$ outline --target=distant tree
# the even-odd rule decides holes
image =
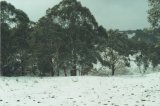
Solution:
[[[154,33],[153,32],[153,31],[148,29],[144,29],[142,30],[136,30],[135,32],[135,36],[131,38],[133,39],[131,40],[134,40],[134,42],[143,42],[147,44],[152,44],[150,45],[155,44],[158,42],[156,36],[158,36]]]
[[[111,68],[112,74],[113,75],[115,75],[116,68],[119,63],[122,62],[126,65],[124,66],[129,66],[129,62],[128,57],[129,53],[127,43],[127,39],[126,39],[121,35],[123,34],[120,34],[118,30],[110,30],[107,32],[108,36],[106,40],[106,43],[104,43],[103,47],[102,51],[103,49],[102,56],[103,57],[102,64],[108,66],[109,66],[110,70]]]
[[[153,68],[154,68],[160,64],[160,46],[155,46],[153,45],[149,47],[149,56],[148,56],[150,61],[151,61]]]
[[[136,56],[136,58],[135,62],[136,62],[139,69],[140,73],[144,74],[149,66],[149,58],[145,55],[139,54],[141,55]],[[141,66],[143,66],[143,71],[141,67]]]
[[[139,41],[135,40],[134,39],[134,44],[135,48],[134,48],[136,52],[134,53],[136,53],[136,57],[135,62],[139,68],[140,73],[142,73],[142,74],[146,72],[146,71],[149,66],[149,47],[148,49],[149,45],[153,44],[151,43],[146,43],[146,41],[142,40],[137,40]]]

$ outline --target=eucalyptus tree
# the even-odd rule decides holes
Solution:
[[[148,20],[151,24],[153,28],[153,33],[154,35],[157,39],[157,44],[156,44],[150,48],[150,56],[149,56],[151,61],[152,61],[153,68],[154,67],[156,67],[159,63],[160,65],[160,60],[159,62],[160,56],[160,51],[158,50],[160,47],[160,0],[148,0],[150,8],[148,12],[149,16],[148,14]]]
[[[70,64],[71,68],[71,75],[75,76],[76,74],[77,76],[77,68],[78,66],[82,68],[83,69],[82,67],[85,67],[85,65],[92,67],[92,63],[96,63],[97,59],[96,60],[96,55],[98,55],[98,54],[95,49],[97,49],[95,47],[98,34],[97,29],[98,29],[98,25],[94,17],[91,13],[88,8],[82,6],[80,2],[78,2],[75,0],[63,0],[57,5],[52,8],[47,10],[47,17],[49,17],[52,21],[52,22],[57,24],[61,26],[64,30],[68,42],[66,42],[67,46],[66,47],[68,51],[66,53],[70,55],[69,59],[67,59]],[[69,57],[65,56],[66,57],[68,58]]]
[[[125,38],[126,37],[122,34],[118,32],[120,31],[116,30],[109,30],[108,32],[107,30],[107,35],[105,40],[106,40],[102,46],[102,57],[103,57],[102,61],[101,61],[103,65],[108,66],[111,70],[111,74],[114,75],[115,75],[115,71],[117,70],[118,64],[119,66],[121,62],[122,64],[123,62],[124,66],[130,66],[129,62],[129,58],[128,57],[130,53],[130,50],[128,44],[129,44],[129,40]]]
[[[30,22],[28,16],[21,10],[15,8],[12,4],[8,3],[5,1],[1,1],[1,16],[0,14],[1,20],[1,48],[2,52],[1,56],[2,58],[1,67],[4,75],[14,74],[17,69],[17,68],[21,68],[21,74],[24,75],[25,59],[26,61],[25,55],[26,57],[26,50],[28,46],[27,41],[29,27],[28,29],[28,23]]]
[[[67,39],[66,38],[62,28],[57,24],[52,22],[52,20],[46,16],[40,19],[35,26],[33,31],[31,35],[30,44],[32,45],[30,45],[32,49],[33,57],[31,58],[36,58],[33,60],[37,60],[35,62],[38,66],[39,71],[40,69],[40,75],[45,75],[45,74],[50,72],[52,76],[56,74],[58,74],[58,67],[59,67],[63,52],[64,52],[66,44],[65,43]]]
[[[160,0],[147,0],[149,1],[149,5],[150,7],[149,12],[148,10],[149,16],[148,17],[149,21],[154,28],[160,28]]]

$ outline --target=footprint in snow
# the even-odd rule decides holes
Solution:
[[[98,102],[98,104],[101,104],[101,102]]]
[[[117,86],[113,86],[113,88],[117,88]]]
[[[91,100],[91,102],[96,102],[93,100]]]
[[[31,98],[31,96],[26,96],[29,98]]]
[[[140,100],[142,101],[146,101],[148,100],[142,99]]]
[[[110,97],[111,100],[113,97]]]
[[[113,105],[114,105],[114,103],[110,104]]]
[[[146,95],[146,97],[150,97],[152,95]]]
[[[66,98],[69,99],[75,99],[73,98]]]
[[[73,103],[76,103],[76,101],[73,101]]]
[[[55,98],[55,96],[50,97],[53,98]]]

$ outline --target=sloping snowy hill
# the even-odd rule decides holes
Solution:
[[[0,106],[160,106],[160,73],[155,73],[146,75],[143,76],[139,75],[133,76],[128,76],[106,77],[92,77],[88,76],[82,77],[46,77],[42,78],[28,77],[14,77],[10,78],[4,77],[0,77]]]

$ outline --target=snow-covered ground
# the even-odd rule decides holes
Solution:
[[[126,76],[104,77],[94,77],[90,76],[78,77],[46,77],[42,78],[34,77],[0,77],[0,106],[160,106],[160,73],[151,73],[153,74],[143,75],[144,76],[138,75]]]

